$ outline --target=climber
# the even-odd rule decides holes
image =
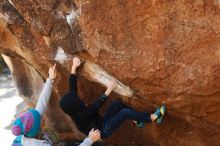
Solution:
[[[34,138],[38,133],[40,129],[41,121],[41,119],[47,108],[47,105],[50,99],[50,97],[52,89],[52,85],[53,81],[56,77],[56,65],[55,65],[49,69],[49,77],[44,85],[43,90],[42,90],[35,109],[30,109],[26,112],[22,114],[17,118],[13,124],[12,129],[12,133],[16,136],[17,136],[12,145],[13,146],[52,146],[52,143],[48,137],[44,137],[47,139],[45,140],[41,140]],[[89,133],[88,137],[79,145],[82,146],[90,146],[95,142],[100,139],[100,132],[97,130],[92,129]]]
[[[60,103],[61,109],[74,120],[76,124],[80,131],[87,135],[91,129],[99,129],[101,134],[101,138],[107,138],[111,136],[118,127],[122,124],[124,120],[128,119],[133,120],[140,122],[148,122],[157,121],[157,123],[161,123],[163,117],[165,113],[165,107],[164,105],[157,109],[153,114],[149,114],[144,112],[138,112],[118,101],[113,102],[108,109],[103,118],[98,114],[98,110],[100,109],[107,99],[109,95],[116,86],[116,81],[110,81],[106,90],[93,104],[87,106],[79,97],[77,91],[77,82],[76,69],[80,66],[81,62],[79,58],[75,57],[74,56],[71,72],[69,79],[69,91],[61,98]]]
[[[21,115],[17,117],[12,126],[12,133],[16,136],[17,136],[12,145],[16,146],[21,145],[25,145],[22,140],[23,139],[25,139],[25,137],[30,138],[34,138],[38,133],[40,129],[42,117],[45,112],[51,95],[52,87],[53,80],[56,78],[56,63],[54,66],[49,68],[49,76],[46,81],[40,95],[35,109],[30,109],[26,112],[22,113]],[[29,143],[26,145],[30,145]]]
[[[12,146],[51,146],[53,145],[51,141],[47,139],[48,140],[41,140],[34,138],[29,138],[25,136],[22,136],[21,138],[22,142],[20,143],[12,144]],[[76,145],[83,146],[92,146],[92,144],[93,144],[100,139],[100,134],[99,130],[96,130],[92,129],[89,133],[88,137],[84,139],[82,143]],[[72,143],[71,146],[73,145]]]
[[[101,144],[96,141],[100,140],[101,137],[100,132],[101,131],[92,129],[89,133],[88,137],[83,140],[82,142],[74,142],[68,143],[64,146],[101,146]]]

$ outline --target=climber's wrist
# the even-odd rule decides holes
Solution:
[[[72,65],[71,74],[76,74],[77,67],[73,66]]]
[[[46,81],[46,83],[53,84],[54,83],[54,79],[51,79],[49,76]]]
[[[112,91],[112,89],[111,88],[107,88],[107,89],[104,94],[107,96],[109,96]]]

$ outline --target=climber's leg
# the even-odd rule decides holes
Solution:
[[[126,104],[125,106],[122,102],[116,100],[115,102],[114,100],[108,108],[103,118],[104,122],[108,121],[110,119],[121,110],[121,109],[126,108]]]
[[[102,134],[102,138],[106,138],[112,135],[112,134],[124,121],[124,120],[128,119],[133,120],[146,122],[150,122],[152,121],[151,117],[152,118],[150,114],[147,113],[134,111],[133,109],[129,108],[124,108],[121,110],[115,115],[110,119],[109,120],[104,122],[103,124],[103,128],[101,134]]]
[[[158,107],[154,113],[155,114],[151,114],[151,118],[153,122],[154,121],[156,120],[156,121],[159,125],[161,123],[166,110],[165,105],[161,106],[160,108]],[[144,126],[144,122],[142,121],[134,121],[134,122],[138,128],[142,128]]]

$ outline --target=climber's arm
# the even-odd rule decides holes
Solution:
[[[114,89],[115,89],[117,85],[115,80],[111,80],[113,81],[110,81],[106,90],[104,94],[107,96],[111,95],[110,94],[113,90]]]
[[[69,78],[69,91],[73,91],[77,93],[77,80],[76,71],[79,66],[80,66],[81,62],[79,58],[75,57],[73,59],[73,64],[71,70],[71,74]]]
[[[107,96],[104,94],[103,94],[100,96],[99,97],[93,104],[89,105],[82,109],[82,112],[81,110],[80,114],[82,117],[86,117],[93,114],[98,112],[99,108],[100,109],[107,99]]]
[[[88,137],[84,139],[84,141],[78,146],[91,146],[94,142],[98,141],[101,137],[100,132],[101,131],[97,130],[92,129],[89,133]]]
[[[84,141],[78,146],[91,146],[94,142],[89,138],[85,138]]]
[[[56,64],[52,67],[50,67],[49,72],[49,77],[44,85],[42,90],[40,94],[40,96],[37,103],[36,109],[40,114],[42,116],[46,110],[47,106],[48,103],[51,95],[52,89],[52,83],[53,81],[56,77]]]
[[[89,106],[87,106],[88,111],[91,111],[91,113],[95,113],[96,112],[100,109],[107,99],[107,98],[116,86],[116,83],[113,79],[108,85],[108,86],[104,94],[101,95],[96,102]]]
[[[116,82],[115,81],[111,81],[108,86],[108,87],[105,92],[105,93],[100,96],[99,97],[94,103],[88,106],[87,106],[80,112],[81,116],[87,116],[95,113],[98,112],[99,108],[100,109],[107,99],[107,98],[116,86]]]

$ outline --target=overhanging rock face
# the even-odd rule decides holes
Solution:
[[[118,86],[113,94],[109,98],[109,102],[119,98],[125,103],[138,110],[152,112],[155,107],[162,104],[166,104],[168,111],[164,121],[161,125],[154,124],[148,124],[142,129],[135,128],[130,121],[126,121],[120,128],[107,142],[124,145],[134,143],[141,145],[170,146],[220,146],[220,140],[220,13],[220,2],[216,0],[178,0],[174,1],[162,0],[77,0],[9,0],[0,0],[0,53],[5,55],[4,58],[12,71],[17,87],[29,106],[34,106],[43,83],[47,76],[48,68],[56,62],[58,66],[58,76],[53,88],[53,92],[48,111],[45,116],[46,122],[46,129],[51,132],[56,142],[66,140],[78,139],[83,137],[74,124],[60,109],[58,103],[61,96],[68,90],[68,77],[71,66],[71,60],[74,55],[80,56],[86,63],[79,70],[79,94],[86,103],[91,103],[104,91],[104,87],[110,79],[117,79]],[[99,112],[103,115],[107,105]]]

